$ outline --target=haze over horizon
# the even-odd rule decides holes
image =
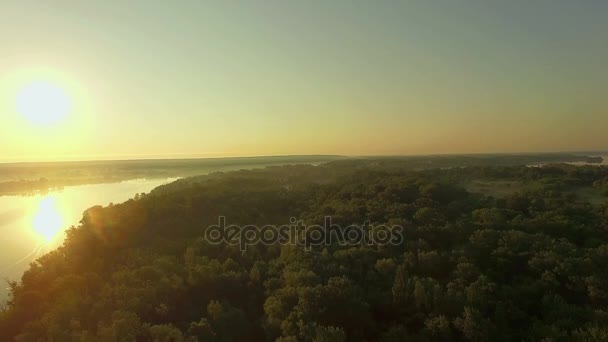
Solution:
[[[587,151],[581,150],[567,150],[562,151],[539,151],[517,152],[518,151],[506,152],[440,153],[395,154],[354,155],[336,154],[286,154],[264,155],[183,155],[143,155],[127,156],[123,155],[107,156],[72,156],[64,159],[43,157],[35,159],[0,159],[0,164],[18,164],[57,163],[104,162],[155,161],[186,160],[206,160],[227,159],[250,158],[254,159],[259,158],[287,158],[310,157],[318,156],[323,157],[350,158],[392,158],[429,157],[440,156],[445,157],[452,156],[456,157],[463,156],[495,156],[505,155],[509,156],[520,155],[540,156],[545,155],[575,155],[598,156],[606,158],[608,154],[608,150],[591,150]]]
[[[152,4],[148,1],[107,1],[98,3],[62,0],[47,4],[34,1],[3,2],[0,7],[3,18],[0,29],[0,161],[120,159],[288,155],[408,155],[425,154],[545,152],[606,150],[608,144],[605,90],[608,79],[608,2],[514,1],[500,3],[435,1],[385,2],[310,1],[218,2],[183,1]],[[30,105],[40,99],[45,108],[53,107],[52,118],[40,114],[40,108]]]

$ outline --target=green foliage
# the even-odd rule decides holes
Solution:
[[[124,203],[104,208],[95,206],[86,212],[80,226],[70,230],[63,246],[34,262],[18,283],[11,283],[11,297],[0,317],[0,340],[161,341],[236,341],[240,340],[301,341],[399,340],[512,341],[604,341],[608,335],[608,205],[592,203],[576,196],[576,187],[602,186],[608,175],[607,168],[551,165],[543,168],[511,167],[469,167],[413,171],[397,160],[355,161],[350,160],[314,166],[298,165],[186,178]],[[404,242],[398,245],[343,245],[315,246],[309,251],[294,245],[253,245],[244,253],[235,245],[210,243],[204,239],[204,228],[217,223],[218,215],[235,224],[282,225],[294,216],[310,224],[322,224],[326,215],[340,225],[371,223],[404,226]],[[498,198],[470,193],[459,187],[475,178],[518,183],[518,190]]]

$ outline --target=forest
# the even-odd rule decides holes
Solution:
[[[412,167],[412,160],[359,158],[312,165],[269,166],[262,169],[221,172],[181,179],[120,204],[87,209],[79,225],[69,229],[64,245],[33,262],[20,281],[10,282],[11,296],[0,313],[0,341],[490,341],[607,341],[608,333],[608,167],[552,164],[532,168],[522,164],[481,162],[445,168],[443,162],[424,167]],[[403,227],[403,241],[398,244],[323,245],[255,244],[242,251],[236,245],[209,242],[204,231],[222,216],[240,225],[281,225],[295,217],[309,224],[322,224],[327,216],[340,225],[372,223]]]

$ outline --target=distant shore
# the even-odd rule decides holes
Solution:
[[[45,162],[0,164],[0,196],[17,195],[32,195],[51,191],[60,190],[64,187],[91,184],[116,183],[136,179],[162,179],[193,176],[210,173],[291,164],[318,164],[345,158],[340,156],[285,156],[194,159],[142,160],[65,162]]]
[[[504,165],[526,165],[537,166],[554,163],[600,164],[605,160],[601,157],[578,154],[545,153],[547,154],[499,154],[465,155],[407,156],[349,157],[330,155],[251,157],[190,159],[103,161],[18,163],[0,164],[0,196],[21,195],[30,195],[63,189],[63,187],[90,184],[115,183],[135,179],[160,179],[176,177],[187,177],[210,173],[293,164],[311,164],[316,165],[329,162],[344,162],[347,168],[349,160],[364,159],[374,160],[381,164],[387,160],[398,160],[413,170],[435,168]]]

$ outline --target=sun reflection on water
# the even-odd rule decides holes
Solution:
[[[58,207],[56,198],[52,196],[47,196],[40,201],[33,216],[32,225],[34,232],[47,243],[51,242],[62,230],[64,227],[65,221]]]

